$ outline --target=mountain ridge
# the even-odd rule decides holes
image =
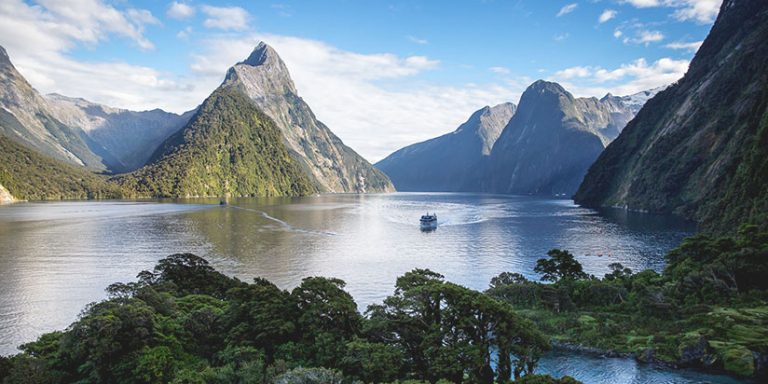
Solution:
[[[410,145],[394,152],[374,165],[389,176],[399,191],[462,191],[472,172],[482,167],[481,162],[489,155],[494,144],[506,124],[515,113],[516,107],[513,103],[504,103],[492,107],[487,106],[473,113],[468,120],[453,131],[432,139]]]
[[[593,165],[574,197],[577,203],[590,207],[613,206],[654,212],[673,213],[704,223],[704,229],[715,231],[733,231],[739,222],[764,218],[768,192],[764,184],[754,183],[767,175],[765,160],[768,155],[764,146],[768,112],[768,78],[764,66],[768,59],[768,3],[756,0],[724,1],[711,31],[692,60],[688,71],[683,78],[651,99],[624,131],[606,150]]]
[[[576,98],[557,83],[540,80],[531,84],[521,98],[521,104],[504,117],[505,123],[495,125],[493,136],[483,140],[483,145],[480,150],[471,135],[462,137],[462,131],[472,124],[490,106],[477,111],[463,124],[454,131],[438,137],[404,147],[392,153],[375,165],[390,176],[398,190],[413,191],[479,192],[538,194],[562,196],[572,194],[591,163],[604,146],[611,142],[634,116],[634,112],[645,99],[653,95],[658,89],[650,90],[627,96],[614,96],[609,94],[600,99],[594,97]],[[547,103],[546,96],[551,98],[549,112],[538,115],[538,119],[547,119],[558,116],[550,125],[550,131],[537,139],[536,150],[532,151],[527,146],[506,142],[501,136],[508,137],[513,141],[529,140],[536,130],[537,121],[532,120],[519,122],[509,126],[519,113],[521,105],[528,109],[533,108],[538,103]],[[587,136],[593,136],[599,139],[599,147],[581,142],[582,148],[569,149],[567,143],[561,144],[556,143],[558,130],[581,132]],[[568,152],[572,154],[587,151],[583,156],[560,159],[560,163],[546,164],[546,158]],[[516,152],[525,153],[532,158],[538,156],[538,162],[527,163]],[[523,98],[529,99],[536,94],[540,94],[541,100],[527,100],[523,104]],[[558,177],[567,178],[568,182],[556,183]],[[539,179],[537,186],[528,182],[532,179]],[[553,167],[561,167],[560,171],[554,172]],[[550,144],[560,146],[548,148]],[[526,171],[530,166],[533,171]],[[467,154],[467,148],[472,148]]]
[[[262,41],[251,53],[247,59],[234,65],[228,71],[221,88],[233,87],[248,96],[263,111],[274,120],[283,135],[286,145],[292,156],[311,177],[320,191],[325,192],[392,192],[394,188],[387,176],[343,143],[330,129],[317,119],[311,109],[298,94],[285,64],[274,49]]]

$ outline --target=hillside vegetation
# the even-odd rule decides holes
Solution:
[[[25,147],[0,134],[0,182],[16,199],[25,200],[95,199],[120,198],[122,194],[119,187],[108,182],[106,177],[92,173],[81,167],[70,165],[59,160],[47,157]]]
[[[202,105],[186,127],[170,137],[158,148],[149,164],[130,174],[118,176],[112,179],[121,185],[127,195],[134,197],[191,197],[214,196],[292,196],[309,194],[315,191],[312,184],[289,154],[283,142],[279,131],[270,118],[264,114],[243,94],[235,90],[222,88],[214,92]]]

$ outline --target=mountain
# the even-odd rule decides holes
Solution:
[[[232,88],[221,87],[207,98],[184,128],[171,136],[156,150],[149,164],[130,174],[118,176],[113,179],[134,197],[193,197],[216,196],[287,196],[304,195],[314,192],[313,186],[296,161],[289,155],[280,131],[272,120],[266,115],[244,94]]]
[[[26,80],[16,69],[11,62],[5,50],[0,46],[0,134],[47,155],[78,165],[87,167],[94,170],[107,170],[105,159],[90,149],[87,137],[80,130],[74,129],[62,123],[53,116],[47,102]]]
[[[570,195],[575,191],[590,165],[608,144],[616,137],[633,115],[620,99],[575,98],[557,83],[540,80],[528,87],[521,97],[518,109],[493,146],[486,171],[478,183],[484,191],[499,193],[523,194]]]
[[[570,195],[575,191],[591,163],[610,142],[615,139],[645,101],[661,89],[654,89],[627,96],[614,96],[609,94],[602,98],[575,98],[558,84],[538,80],[525,91],[517,108],[510,103],[484,108],[476,112],[454,132],[400,149],[375,165],[391,178],[399,191],[453,191],[556,195]]]
[[[642,107],[653,97],[658,93],[667,88],[667,86],[663,86],[643,91],[630,95],[624,96],[615,96],[609,93],[600,100],[604,102],[615,102],[620,104],[623,108],[628,110],[633,116],[637,114]]]
[[[190,111],[180,115],[157,109],[139,112],[105,106],[79,98],[72,98],[56,94],[50,94],[45,96],[49,106],[49,110],[54,117],[67,126],[80,129],[100,148],[106,151],[115,160],[107,165],[111,171],[119,173],[132,171],[144,165],[162,142],[185,125],[195,111]]]
[[[374,165],[389,176],[398,191],[462,191],[468,188],[466,181],[473,178],[473,174],[484,166],[483,162],[490,154],[493,146],[503,129],[515,113],[516,107],[513,103],[506,103],[491,107],[486,106],[472,114],[470,118],[453,132],[422,142],[410,145],[395,152]]]
[[[137,112],[114,108],[79,99],[71,98],[55,94],[44,96],[40,95],[13,66],[5,50],[0,46],[0,134],[43,154],[96,171],[123,172],[134,170],[145,163],[160,143],[183,126],[194,112],[179,115],[158,110]]]
[[[590,207],[615,206],[658,212],[676,213],[699,221],[706,230],[723,231],[733,230],[740,221],[751,221],[766,226],[768,222],[768,135],[768,72],[765,65],[768,60],[768,3],[764,0],[724,0],[719,15],[709,34],[691,62],[688,72],[681,80],[652,98],[590,169],[574,198],[577,203]]]
[[[276,52],[269,46],[262,42],[254,50],[248,58],[229,69],[222,87],[235,89],[247,95],[257,107],[274,120],[292,157],[302,166],[320,191],[325,192],[374,192],[393,191],[394,187],[386,176],[347,146],[322,123],[316,119],[309,106],[300,98],[286,67]]]
[[[81,166],[74,165],[49,157],[40,154],[35,151],[24,146],[7,137],[0,135],[0,204],[12,202],[17,199],[26,200],[92,199],[97,198],[119,198],[123,195],[117,186],[108,183],[106,177],[94,174]]]

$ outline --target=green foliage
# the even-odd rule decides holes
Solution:
[[[208,196],[290,196],[305,195],[314,192],[314,188],[309,180],[289,154],[279,130],[271,119],[262,112],[243,93],[229,89],[218,89],[204,102],[185,128],[170,137],[158,149],[148,165],[132,173],[114,178],[124,189],[126,194],[133,197],[185,197]]]
[[[519,275],[504,273],[491,280],[488,295],[523,309],[520,313],[534,321],[539,328],[559,341],[575,343],[608,350],[633,353],[645,361],[663,361],[679,365],[725,370],[735,375],[753,376],[759,367],[755,355],[768,353],[768,282],[764,281],[768,273],[768,233],[759,231],[758,226],[743,226],[736,235],[728,237],[695,236],[686,240],[667,255],[668,264],[663,274],[648,270],[636,274],[619,264],[612,264],[604,279],[584,279],[562,278],[558,262],[539,264],[537,270],[555,278],[554,285],[532,282]],[[570,271],[581,271],[572,257],[563,256]]]
[[[549,348],[549,344],[530,322],[517,315],[510,306],[482,294],[454,284],[444,282],[442,276],[428,270],[414,270],[397,279],[395,294],[385,299],[383,305],[371,305],[367,312],[370,318],[366,333],[373,341],[384,342],[394,340],[401,350],[406,352],[405,369],[413,374],[415,378],[434,382],[440,378],[460,383],[466,377],[469,382],[487,383],[508,381],[514,372],[515,377],[532,372],[536,365],[540,352]],[[492,351],[498,352],[495,372],[491,365]]]
[[[261,278],[249,284],[223,275],[213,269],[206,260],[191,254],[173,254],[159,261],[153,270],[139,273],[137,282],[112,284],[107,288],[109,299],[88,306],[77,321],[64,331],[45,334],[36,341],[22,346],[22,354],[0,359],[0,383],[114,383],[121,384],[158,383],[255,383],[336,383],[356,381],[374,382],[422,379],[432,382],[507,382],[513,373],[516,377],[533,372],[540,353],[548,347],[547,341],[531,322],[516,315],[510,306],[480,293],[443,281],[442,275],[426,270],[413,270],[398,279],[395,293],[381,305],[371,307],[368,317],[361,316],[342,280],[316,277],[307,278],[290,293]],[[492,369],[491,358],[499,351],[497,369]]]
[[[97,199],[118,198],[122,196],[120,188],[107,182],[107,178],[90,172],[86,170],[40,154],[21,145],[0,134],[0,185],[4,186],[15,198],[23,200]]]
[[[588,277],[583,271],[581,264],[577,262],[572,254],[567,251],[557,249],[553,249],[547,252],[549,259],[538,259],[533,272],[543,274],[542,280],[549,281],[557,281],[563,279],[575,280]]]

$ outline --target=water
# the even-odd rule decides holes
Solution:
[[[689,370],[672,370],[651,365],[638,363],[634,359],[618,358],[601,358],[588,355],[572,354],[561,352],[553,352],[543,357],[536,371],[550,374],[557,377],[569,375],[585,383],[594,383],[649,384],[691,384],[696,383],[727,384],[737,384],[746,382],[722,375],[706,374]]]
[[[395,194],[377,195],[328,195],[300,198],[238,199],[219,207],[217,199],[179,202],[67,202],[19,204],[0,208],[0,354],[16,353],[16,345],[35,339],[39,334],[67,327],[87,303],[105,298],[104,287],[116,281],[133,281],[140,270],[151,269],[158,259],[176,252],[192,252],[208,258],[216,269],[247,281],[259,275],[289,290],[307,276],[329,276],[342,278],[362,309],[392,293],[396,277],[414,268],[429,268],[445,275],[448,280],[479,290],[486,289],[491,278],[503,271],[519,272],[536,279],[532,271],[536,260],[555,247],[572,250],[589,274],[604,275],[608,264],[618,261],[634,270],[663,268],[663,255],[695,230],[690,224],[672,218],[613,211],[599,213],[573,205],[572,201],[510,196],[459,194]],[[651,369],[627,360],[612,360],[639,383],[651,383],[638,373]],[[420,232],[418,218],[427,211],[439,213],[439,228],[433,232]],[[661,371],[670,383],[693,383],[676,371]],[[556,373],[556,367],[572,367],[547,358],[543,367]],[[588,362],[601,359],[580,356],[576,367],[589,367]],[[597,377],[592,382],[608,383],[614,381]]]

